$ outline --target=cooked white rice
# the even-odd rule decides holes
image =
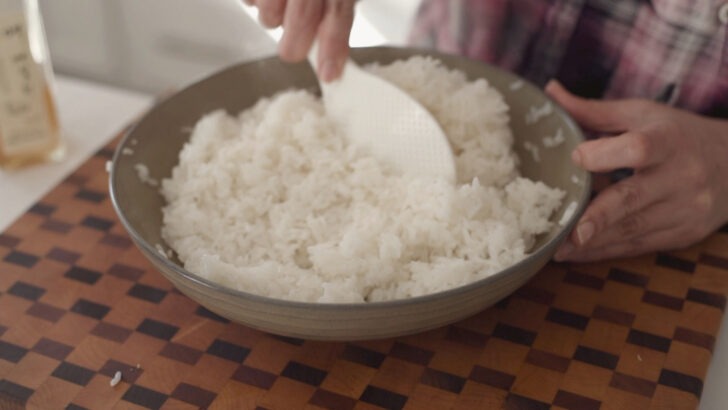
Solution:
[[[404,298],[431,293],[473,282],[506,268],[525,257],[536,236],[555,225],[549,219],[561,203],[564,192],[518,176],[507,107],[499,93],[484,80],[468,82],[462,73],[448,70],[434,59],[419,57],[369,69],[402,87],[431,111],[443,126],[457,156],[458,184],[454,187],[442,180],[402,175],[348,142],[334,130],[318,98],[305,91],[288,91],[263,100],[235,117],[218,110],[199,120],[170,177],[161,183],[165,199],[163,237],[176,252],[188,270],[231,288],[282,299],[316,302],[362,302]]]
[[[566,138],[561,127],[555,132],[557,133],[553,136],[547,136],[542,138],[542,144],[547,148],[552,148],[557,147],[565,142]]]
[[[150,176],[149,168],[144,164],[138,163],[134,165],[134,168],[137,173],[138,178],[144,183],[151,186],[155,187],[159,185],[159,181],[154,178]]]

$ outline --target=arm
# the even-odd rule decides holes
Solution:
[[[582,143],[573,151],[572,158],[577,165],[591,172],[606,172],[622,168],[634,169],[633,175],[603,190],[588,207],[570,238],[557,252],[555,260],[587,261],[635,255],[655,251],[683,248],[703,239],[728,221],[728,121],[701,116],[646,100],[597,101],[584,99],[571,94],[556,82],[550,82],[545,90],[559,103],[585,128],[614,135]]]
[[[282,25],[284,33],[279,44],[279,54],[283,60],[293,62],[301,61],[305,59],[315,39],[317,39],[319,50],[317,60],[319,71],[319,75],[323,81],[330,81],[336,79],[340,75],[349,51],[348,41],[353,22],[355,0],[244,0],[247,4],[256,6],[259,10],[259,17],[262,24],[271,29]]]

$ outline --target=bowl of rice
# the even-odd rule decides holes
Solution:
[[[448,136],[456,160],[457,184],[431,177],[405,174],[348,141],[325,113],[314,74],[308,64],[285,64],[275,57],[233,66],[190,86],[156,105],[132,128],[118,146],[110,167],[110,192],[116,212],[137,247],[176,288],[212,312],[243,325],[280,335],[317,340],[353,340],[386,338],[425,331],[466,318],[500,301],[524,284],[549,261],[586,206],[590,191],[590,175],[572,164],[569,154],[584,137],[572,119],[537,87],[508,72],[464,58],[415,49],[378,47],[351,50],[355,61],[409,93],[432,113]]]

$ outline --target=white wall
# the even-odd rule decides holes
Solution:
[[[407,39],[413,18],[420,0],[360,0],[357,5],[359,14],[374,26],[384,37],[389,44],[404,45]]]

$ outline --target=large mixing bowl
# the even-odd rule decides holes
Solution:
[[[317,88],[317,81],[307,63],[294,65],[283,63],[275,57],[231,67],[187,88],[158,104],[125,136],[114,156],[110,179],[110,192],[118,216],[137,246],[156,268],[182,292],[208,309],[230,320],[271,333],[308,339],[329,340],[375,339],[415,333],[442,326],[470,316],[494,304],[524,284],[548,262],[573,226],[586,205],[590,189],[590,176],[572,164],[569,153],[584,138],[577,125],[559,108],[554,105],[554,112],[533,124],[526,121],[528,111],[544,106],[549,100],[540,89],[503,70],[466,59],[421,50],[377,47],[352,50],[352,57],[360,63],[377,62],[386,63],[416,55],[431,55],[442,60],[446,66],[463,70],[471,79],[484,77],[501,92],[510,108],[511,124],[515,138],[515,148],[521,160],[520,169],[524,176],[566,191],[564,203],[553,218],[558,221],[572,202],[578,205],[570,218],[539,237],[529,256],[511,267],[471,284],[433,294],[401,300],[356,304],[326,304],[295,302],[270,298],[226,288],[187,271],[175,257],[168,258],[159,253],[159,247],[168,248],[161,236],[163,198],[156,188],[140,180],[135,165],[141,163],[147,166],[151,177],[159,179],[169,177],[178,160],[178,154],[189,137],[189,129],[206,113],[221,108],[235,114],[251,106],[260,98],[291,88]],[[555,135],[560,128],[566,141],[551,149],[543,146],[543,137]],[[526,141],[539,149],[538,159],[524,148]]]

